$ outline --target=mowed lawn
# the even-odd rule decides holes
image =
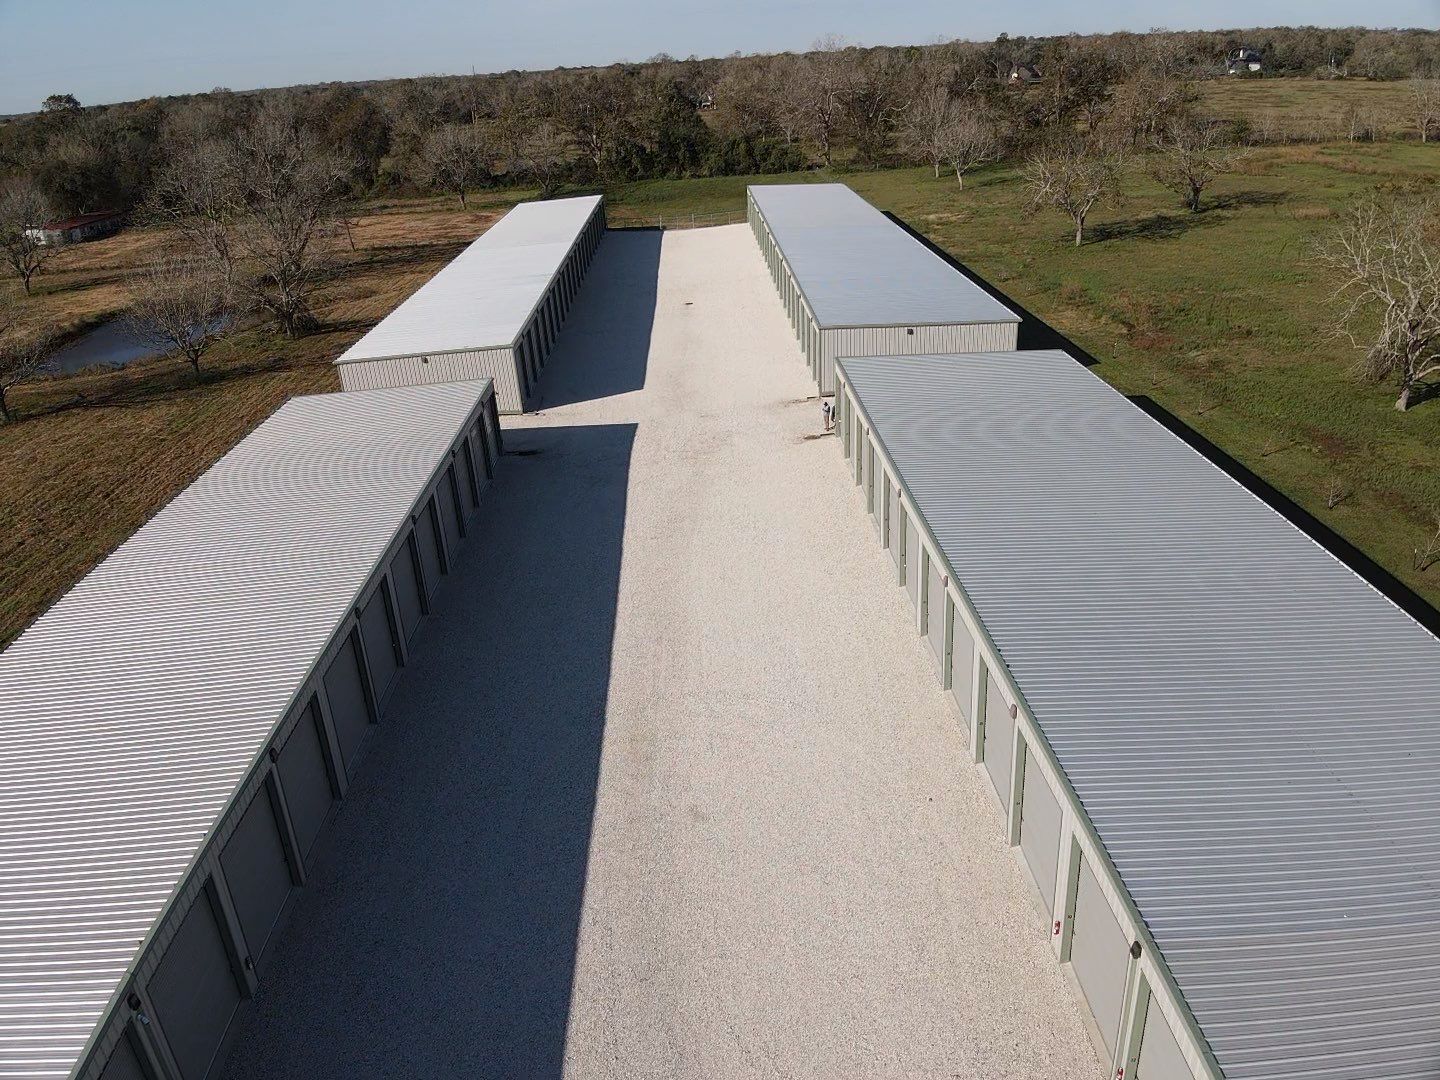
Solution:
[[[1207,210],[1192,216],[1134,165],[1123,204],[1096,211],[1087,244],[1076,250],[1059,215],[1032,211],[1016,167],[983,169],[959,188],[920,169],[664,181],[617,185],[608,190],[611,224],[703,224],[742,218],[747,183],[843,180],[883,209],[890,209],[1098,358],[1095,373],[1127,393],[1151,396],[1355,543],[1432,602],[1440,606],[1440,563],[1417,571],[1414,553],[1433,537],[1440,508],[1440,399],[1397,414],[1391,388],[1366,385],[1354,377],[1354,350],[1326,331],[1335,306],[1328,281],[1310,259],[1312,243],[1334,227],[1346,203],[1370,190],[1425,186],[1440,176],[1440,147],[1408,142],[1257,149],[1207,196]],[[322,307],[327,329],[298,343],[250,329],[216,349],[206,380],[194,386],[175,361],[42,383],[15,394],[25,418],[0,430],[0,643],[9,640],[94,564],[290,395],[337,389],[330,361],[511,205],[534,192],[502,192],[473,201],[468,212],[442,199],[376,201],[357,213],[354,255],[348,252]],[[133,229],[117,238],[66,252],[41,275],[35,310],[64,325],[89,324],[124,307],[124,280],[153,240]]]

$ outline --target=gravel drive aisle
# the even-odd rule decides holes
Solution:
[[[545,376],[542,412],[509,419],[503,472],[404,674],[326,849],[232,1047],[229,1077],[778,1077],[1097,1078],[1104,1075],[1049,946],[1024,870],[1003,844],[999,805],[982,784],[914,629],[910,608],[859,502],[833,437],[820,437],[820,405],[747,226],[688,231],[608,233]]]

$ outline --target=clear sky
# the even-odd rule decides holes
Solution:
[[[889,4],[848,0],[525,0],[500,4],[484,0],[227,0],[0,0],[0,114],[33,110],[51,92],[73,93],[86,105],[222,87],[238,89],[327,81],[544,68],[642,59],[662,51],[677,56],[796,50],[829,32],[863,44],[921,43],[957,37],[988,39],[1002,32],[1031,35],[1164,27],[1178,29],[1270,25],[1440,26],[1440,0],[1211,0],[1201,4],[1171,0],[1033,0],[1011,5],[969,0],[904,0]]]

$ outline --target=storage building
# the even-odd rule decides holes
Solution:
[[[284,405],[92,571],[0,655],[0,707],[5,733],[0,772],[0,1077],[203,1080],[238,1009],[265,976],[279,919],[310,869],[323,824],[350,782],[421,620],[471,530],[500,450],[492,387],[481,381],[297,398]]]
[[[520,413],[533,406],[539,377],[605,230],[605,215],[602,195],[519,204],[336,360],[344,390],[492,378],[500,413]]]
[[[823,395],[835,393],[834,362],[838,356],[889,356],[1016,349],[1020,317],[843,184],[750,185],[747,200],[748,217],[810,369]]]
[[[1323,548],[1064,353],[1049,351],[909,358],[844,358],[838,363],[840,444],[946,689],[964,720],[975,759],[988,777],[1043,914],[1036,922],[1078,984],[1111,1075],[1133,1080],[1432,1077],[1440,1073],[1440,826],[1440,641]]]
[[[65,219],[59,219],[24,228],[25,236],[43,246],[57,246],[88,241],[112,235],[120,229],[123,223],[123,214],[113,210],[101,210]]]

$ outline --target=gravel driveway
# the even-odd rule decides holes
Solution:
[[[1019,861],[1003,844],[999,806],[976,770],[832,437],[820,437],[820,405],[750,232],[742,225],[698,231],[609,233],[543,379],[544,409],[506,422],[509,456],[458,574],[446,584],[318,865],[233,1042],[231,1078],[451,1077],[874,1077],[1097,1078],[1103,1076]]]

